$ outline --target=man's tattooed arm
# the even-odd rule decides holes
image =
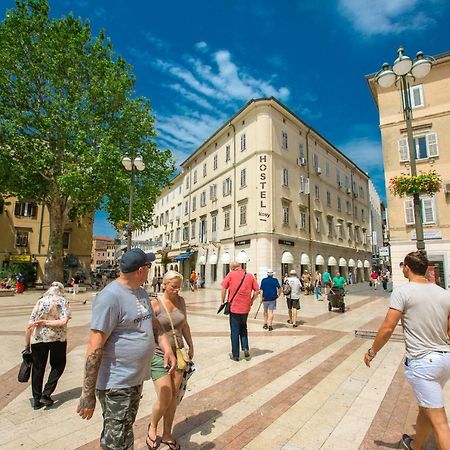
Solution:
[[[83,418],[88,419],[92,417],[95,407],[96,400],[95,395],[95,390],[97,378],[103,355],[103,346],[107,338],[104,334],[98,331],[92,331],[88,346],[85,367],[84,379],[81,396],[77,410],[78,414]]]

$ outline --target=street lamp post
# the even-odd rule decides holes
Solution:
[[[141,156],[139,154],[136,158],[132,159],[128,156],[122,157],[122,163],[124,167],[127,171],[131,172],[130,183],[129,208],[128,228],[129,227],[127,234],[127,250],[131,250],[132,238],[132,231],[131,227],[133,215],[133,201],[135,184],[135,180],[136,170],[140,172],[145,169],[145,165]]]
[[[388,88],[395,84],[400,86],[402,99],[403,113],[406,124],[408,148],[409,152],[410,176],[417,176],[416,163],[416,158],[412,126],[412,110],[409,80],[413,80],[423,78],[430,72],[433,60],[431,57],[424,56],[423,52],[418,52],[414,63],[410,57],[405,55],[403,48],[399,48],[397,52],[398,56],[391,68],[388,63],[384,63],[381,70],[375,75],[375,80],[378,85],[383,88]],[[422,219],[422,207],[419,193],[414,193],[413,198],[416,235],[416,244],[417,250],[425,254],[425,246]]]

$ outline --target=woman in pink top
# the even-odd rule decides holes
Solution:
[[[230,323],[232,354],[232,359],[239,362],[239,342],[246,358],[250,357],[247,328],[247,322],[248,314],[254,301],[258,295],[259,290],[259,286],[252,274],[244,271],[241,267],[240,263],[233,261],[230,266],[231,270],[227,275],[222,282],[222,304],[226,301],[231,302],[230,309]]]

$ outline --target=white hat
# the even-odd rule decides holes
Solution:
[[[290,272],[290,275],[296,275],[297,274],[295,270],[293,268]]]

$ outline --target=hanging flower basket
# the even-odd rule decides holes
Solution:
[[[389,189],[393,195],[401,197],[406,196],[410,196],[416,194],[421,194],[431,196],[435,195],[441,188],[442,180],[439,174],[434,170],[424,173],[422,172],[416,176],[412,176],[405,174],[391,178],[389,182]]]

